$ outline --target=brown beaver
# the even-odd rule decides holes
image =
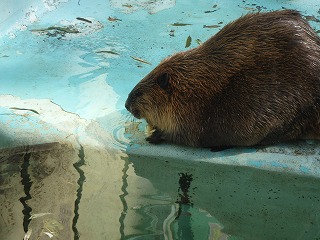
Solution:
[[[272,144],[297,139],[320,139],[320,39],[308,23],[297,11],[289,10],[264,13],[254,13],[245,15],[227,25],[216,34],[201,45],[193,49],[175,54],[162,61],[159,65],[137,84],[128,96],[125,106],[136,118],[144,118],[155,130],[147,140],[152,143],[158,143],[164,140],[179,144],[194,146],[223,148],[228,147]]]

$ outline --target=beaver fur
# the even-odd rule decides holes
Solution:
[[[218,33],[196,48],[174,54],[163,61],[134,87],[129,95],[125,106],[136,118],[144,118],[155,130],[147,140],[152,143],[158,143],[165,140],[173,143],[199,147],[221,147],[246,146],[272,144],[297,139],[320,139],[320,40],[318,36],[308,23],[297,11],[288,10],[263,13],[253,13],[245,15],[223,27]]]

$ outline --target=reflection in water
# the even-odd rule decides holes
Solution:
[[[190,199],[189,193],[189,189],[192,181],[193,180],[192,175],[193,174],[184,173],[180,173],[179,176],[180,176],[179,181],[179,188],[178,192],[182,192],[178,194],[180,199],[176,201],[179,205],[178,214],[177,212],[176,220],[178,220],[178,228],[177,235],[179,239],[188,239],[192,240],[193,238],[193,234],[191,224],[191,216],[190,209],[193,205]]]
[[[79,186],[79,187],[77,190],[77,197],[75,201],[74,213],[74,217],[72,223],[72,227],[74,234],[74,240],[79,239],[79,232],[77,228],[77,223],[79,216],[79,206],[82,194],[83,189],[83,185],[85,181],[85,176],[84,172],[81,168],[85,163],[85,156],[83,146],[80,146],[79,155],[78,153],[79,159],[79,161],[73,164],[73,165],[79,174],[79,178],[77,182]]]
[[[28,153],[28,149],[27,151],[23,157],[23,162],[21,166],[21,178],[22,178],[21,182],[24,187],[24,190],[25,196],[20,198],[20,202],[21,202],[24,208],[22,211],[23,215],[24,215],[23,220],[23,228],[26,233],[28,231],[28,227],[30,220],[32,209],[33,208],[29,207],[27,201],[31,199],[30,191],[32,184],[31,179],[30,181],[30,176],[28,172],[30,164],[29,161],[31,154],[32,153]]]
[[[193,207],[185,204],[182,209],[186,214],[185,219],[189,218],[191,221],[180,222],[181,226],[193,232],[193,239],[208,239],[209,234],[213,236],[221,236],[217,239],[297,239],[297,235],[301,239],[315,239],[320,237],[320,179],[282,173],[270,172],[251,168],[236,166],[219,165],[211,163],[184,161],[173,159],[160,159],[130,156],[136,174],[149,180],[157,190],[159,195],[170,195],[172,200],[176,195],[177,184],[180,178],[179,173],[183,172],[193,176],[192,187],[194,191],[192,199]],[[176,222],[172,222],[171,227],[175,239],[187,239],[179,235]],[[202,215],[198,213],[201,209],[205,210]],[[210,213],[210,217],[206,218],[203,217]]]
[[[62,145],[53,143],[53,144],[42,145],[10,149],[5,149],[0,152],[1,167],[0,182],[0,215],[3,216],[0,220],[0,239],[22,239],[24,235],[23,232],[31,233],[31,239],[47,239],[49,236],[62,237],[62,239],[80,239],[80,236],[87,237],[83,230],[82,219],[88,219],[88,225],[92,219],[85,214],[81,214],[81,207],[82,200],[86,201],[89,194],[84,191],[85,172],[80,168],[84,166],[84,149],[82,146],[78,149],[66,144]],[[18,163],[21,167],[21,171],[15,167]]]
[[[120,225],[120,229],[121,239],[124,239],[125,237],[125,231],[124,233],[125,225],[125,220],[128,209],[128,204],[127,206],[126,198],[128,194],[127,190],[128,186],[128,182],[127,180],[128,176],[127,172],[129,168],[129,164],[130,162],[126,159],[124,159],[124,163],[125,161],[124,167],[122,171],[123,175],[122,176],[123,185],[122,185],[121,189],[123,193],[119,196],[123,206],[123,210],[122,211],[119,219]]]
[[[32,230],[30,239],[47,239],[50,234],[61,239],[153,239],[178,240],[253,239],[315,239],[320,237],[320,179],[288,174],[264,171],[245,167],[221,165],[203,162],[184,161],[176,159],[165,159],[133,155],[127,156],[120,151],[56,143],[47,145],[31,146],[27,148],[0,150],[0,239],[22,239],[26,232]]]

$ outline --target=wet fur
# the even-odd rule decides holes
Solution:
[[[270,144],[297,139],[320,139],[320,39],[314,31],[298,12],[289,10],[264,13],[255,13],[246,15],[225,26],[222,30],[198,47],[184,52],[177,53],[162,61],[159,65],[137,84],[128,97],[126,104],[127,109],[136,117],[145,119],[155,130],[148,140],[153,143],[158,143],[164,140],[183,145],[207,147],[245,146]],[[167,73],[169,84],[164,88],[158,85],[157,80]]]

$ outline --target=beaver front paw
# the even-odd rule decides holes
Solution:
[[[161,132],[162,131],[156,130],[150,135],[150,136],[146,138],[147,141],[152,144],[158,144],[164,141],[163,136]]]

